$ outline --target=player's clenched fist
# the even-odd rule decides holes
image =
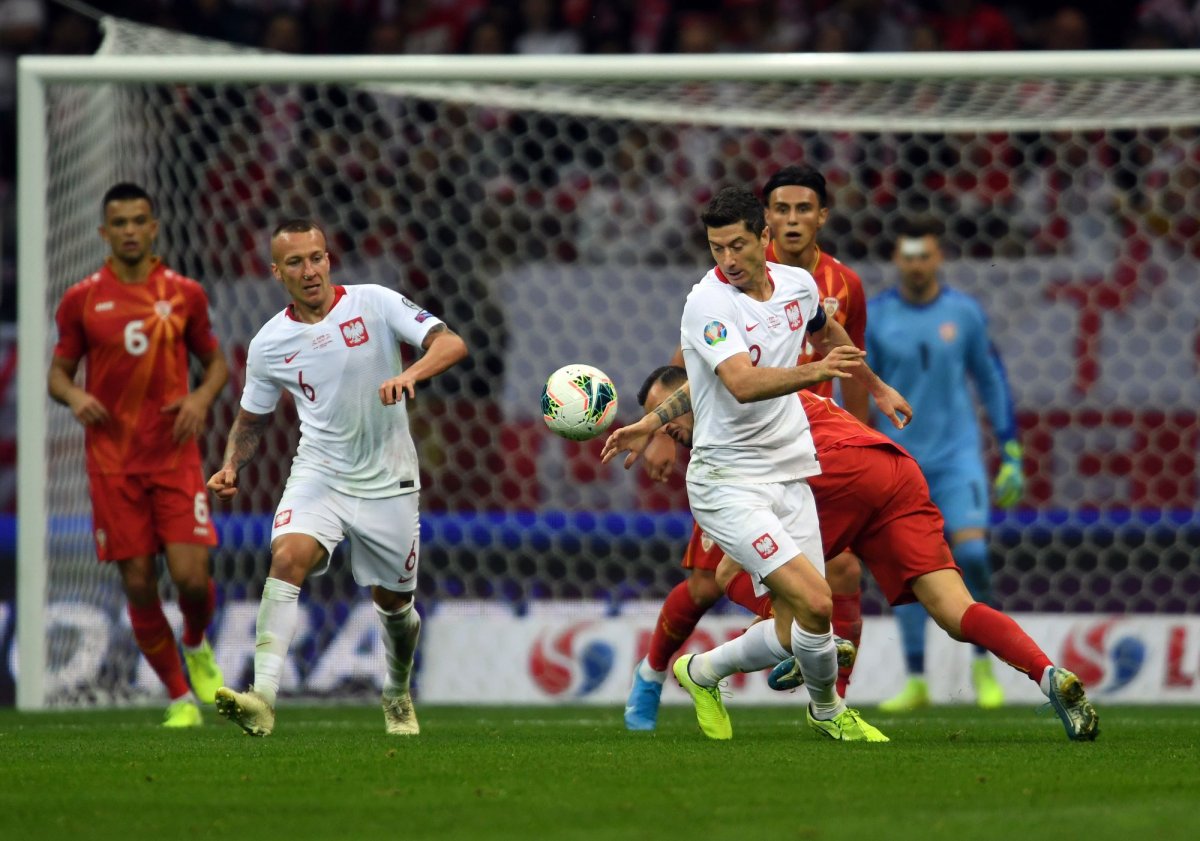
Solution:
[[[237,472],[232,465],[226,465],[211,476],[207,483],[208,489],[214,492],[219,499],[226,500],[232,499],[238,493],[237,482]]]

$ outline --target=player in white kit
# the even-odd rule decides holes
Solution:
[[[217,693],[217,710],[252,735],[267,736],[274,729],[276,697],[287,651],[297,626],[300,588],[307,576],[325,572],[334,548],[348,536],[353,577],[360,586],[369,586],[382,625],[388,665],[382,698],[387,733],[406,736],[420,732],[408,688],[421,621],[413,605],[419,556],[418,466],[403,397],[415,397],[415,384],[441,373],[467,356],[466,343],[437,318],[395,291],[376,285],[332,286],[325,235],[310,220],[293,220],[278,226],[271,238],[272,270],[292,298],[288,307],[265,324],[250,344],[240,409],[229,436],[222,467],[207,484],[223,500],[236,495],[238,471],[253,458],[282,391],[291,392],[299,416],[301,437],[271,531],[271,564],[257,619],[253,686],[243,693],[223,686]],[[424,356],[403,370],[400,342],[424,349]]]
[[[682,349],[691,389],[678,391],[653,413],[663,423],[689,410],[695,411],[694,446],[687,474],[690,506],[698,526],[791,610],[794,620],[777,628],[765,622],[715,651],[677,659],[674,675],[693,698],[701,728],[710,738],[731,739],[732,729],[718,689],[719,680],[736,671],[753,671],[770,666],[790,649],[800,666],[811,700],[806,718],[815,730],[837,740],[887,741],[885,736],[844,705],[834,686],[837,674],[836,651],[830,627],[832,596],[824,577],[823,551],[815,503],[805,478],[820,472],[806,415],[795,392],[813,383],[814,365],[823,366],[820,378],[854,376],[865,385],[881,410],[899,426],[912,414],[904,399],[872,373],[840,324],[826,317],[815,282],[807,271],[764,261],[768,237],[762,205],[753,193],[738,187],[720,191],[702,216],[711,252],[718,264],[689,293],[681,323]],[[797,367],[807,338],[825,354],[822,362]],[[622,448],[641,432],[620,430],[606,443],[605,453]]]

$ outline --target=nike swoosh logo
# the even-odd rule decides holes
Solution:
[[[413,579],[413,576],[410,576],[398,578],[398,583],[407,583]]]
[[[745,326],[746,332],[749,332],[755,329],[759,326],[759,323],[753,323],[755,324]]]
[[[285,364],[288,364],[296,358],[300,352],[300,350],[289,355],[284,355],[284,360]]]

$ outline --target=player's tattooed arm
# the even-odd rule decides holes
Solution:
[[[207,487],[223,500],[231,500],[237,493],[238,471],[254,457],[271,416],[264,414],[255,414],[239,408],[239,412],[231,429],[225,452],[223,466],[207,481]]]
[[[252,460],[258,449],[271,417],[270,415],[252,413],[240,408],[231,430],[224,456],[224,464],[239,470]]]
[[[692,405],[690,397],[690,383],[685,383],[653,410],[652,414],[658,418],[662,426],[679,417],[692,411]]]
[[[425,353],[398,375],[383,382],[378,391],[382,405],[393,405],[406,397],[415,398],[415,385],[441,373],[467,357],[468,349],[462,338],[442,324],[436,324],[429,329],[422,343]]]
[[[421,346],[423,350],[428,350],[434,339],[439,333],[448,332],[448,328],[443,322],[430,327],[423,340]]]
[[[672,420],[692,411],[690,392],[690,385],[686,383],[668,397],[664,401],[633,424],[621,428],[610,434],[604,445],[601,454],[602,462],[607,464],[621,452],[629,452],[624,465],[627,470],[640,458],[653,434]]]

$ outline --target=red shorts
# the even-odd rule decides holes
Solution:
[[[209,514],[208,495],[200,471],[185,468],[144,474],[88,474],[93,510],[94,539],[98,558],[102,562],[119,561],[160,552],[169,543],[217,545],[216,533]]]
[[[820,453],[822,474],[808,478],[816,500],[827,558],[849,549],[859,556],[872,574],[890,604],[915,602],[910,583],[919,576],[941,569],[958,569],[944,537],[944,518],[930,499],[929,487],[915,460],[889,445],[833,448]]]
[[[725,553],[713,540],[694,524],[692,534],[686,549],[681,566],[687,569],[715,571]]]

